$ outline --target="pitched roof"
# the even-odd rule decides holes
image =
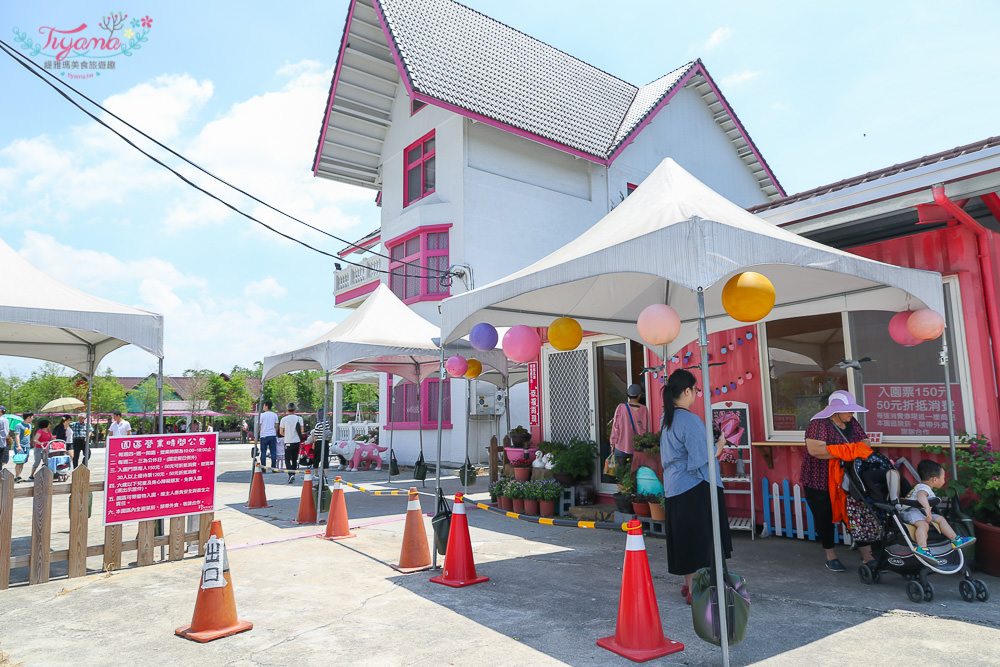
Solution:
[[[756,148],[699,61],[691,61],[647,85],[637,87],[500,22],[451,0],[353,0],[345,29],[314,165],[314,173],[347,182],[378,188],[381,144],[391,120],[391,103],[397,82],[401,80],[411,98],[440,106],[600,163],[610,164],[651,117],[681,88],[691,86],[701,95],[768,197],[784,194]]]

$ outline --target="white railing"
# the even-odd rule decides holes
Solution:
[[[335,296],[342,293],[379,280],[381,275],[380,271],[385,271],[385,258],[370,255],[359,262],[360,266],[351,266],[335,272]]]
[[[376,422],[351,422],[337,425],[336,441],[344,441],[353,440],[357,437],[363,435],[367,435],[371,429],[378,428],[379,424]]]

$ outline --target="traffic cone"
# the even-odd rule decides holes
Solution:
[[[431,582],[458,588],[488,581],[489,577],[477,575],[473,558],[465,506],[462,493],[456,493],[451,523],[442,575],[430,578]]]
[[[248,503],[245,507],[249,509],[267,508],[273,506],[267,503],[262,471],[258,461],[255,465]]]
[[[307,471],[305,474],[300,500],[297,517],[293,522],[297,524],[317,524],[317,512],[312,490],[312,479],[311,472]]]
[[[683,650],[685,645],[664,637],[640,523],[633,519],[628,523],[625,556],[616,629],[615,635],[597,640],[597,645],[636,662],[642,662]]]
[[[209,540],[206,545],[205,559],[193,617],[191,624],[174,630],[176,635],[203,643],[252,629],[253,623],[238,620],[233,588],[220,520],[212,521]]]
[[[403,540],[399,563],[390,566],[394,569],[403,573],[411,573],[431,569],[432,564],[427,537],[424,526],[424,519],[421,509],[416,486],[409,489],[409,496]]]
[[[345,496],[342,486],[341,477],[337,476],[334,481],[327,521],[327,526],[324,536],[316,536],[328,540],[336,540],[356,537],[356,535],[349,532],[348,519]]]

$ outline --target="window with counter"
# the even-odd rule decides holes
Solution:
[[[856,415],[867,431],[882,433],[886,440],[933,442],[948,438],[947,399],[943,367],[940,363],[941,341],[928,341],[912,347],[904,347],[889,338],[888,325],[893,313],[881,310],[817,315],[773,321],[761,326],[761,345],[766,354],[769,381],[765,385],[765,405],[768,438],[802,437],[811,416],[823,408],[830,393],[839,389],[851,391],[869,412]],[[956,434],[973,422],[967,384],[967,354],[962,333],[957,279],[945,278],[946,330],[948,337],[950,388]]]

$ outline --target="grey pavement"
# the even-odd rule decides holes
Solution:
[[[221,448],[217,517],[223,522],[240,618],[255,623],[251,631],[202,645],[174,636],[174,629],[190,623],[202,561],[196,557],[104,574],[97,558],[93,575],[32,586],[20,584],[0,593],[0,648],[15,665],[193,664],[198,661],[232,665],[337,664],[384,665],[504,665],[523,664],[624,665],[630,662],[595,645],[597,638],[614,634],[625,546],[624,534],[616,531],[541,526],[470,508],[470,534],[478,572],[491,577],[489,582],[457,590],[429,582],[430,572],[402,575],[386,566],[399,558],[406,496],[371,496],[349,489],[346,498],[354,539],[330,543],[312,536],[324,528],[293,525],[302,481],[287,486],[284,473],[266,474],[269,509],[245,510],[250,476],[246,446]],[[853,572],[835,574],[824,569],[821,549],[813,543],[781,538],[751,539],[748,533],[736,533],[731,569],[747,577],[753,601],[746,641],[731,648],[732,665],[875,664],[996,665],[1000,657],[1000,580],[982,575],[995,595],[986,603],[965,603],[958,594],[957,578],[935,577],[935,601],[916,604],[906,598],[903,578],[887,573],[877,586],[864,586]],[[686,650],[648,663],[654,665],[721,664],[721,650],[696,638],[689,609],[679,594],[681,579],[667,573],[663,539],[646,536],[646,545],[665,636],[684,644]],[[347,481],[385,488],[407,488],[421,483],[399,477],[387,486],[384,473],[342,473]],[[457,478],[448,475],[443,484],[450,495],[460,488]],[[15,507],[15,537],[23,527],[23,509]],[[838,548],[845,565],[859,561],[847,548]],[[472,499],[485,499],[485,480],[481,477]],[[433,510],[432,496],[420,496],[425,513]],[[432,479],[422,491],[433,493]]]

